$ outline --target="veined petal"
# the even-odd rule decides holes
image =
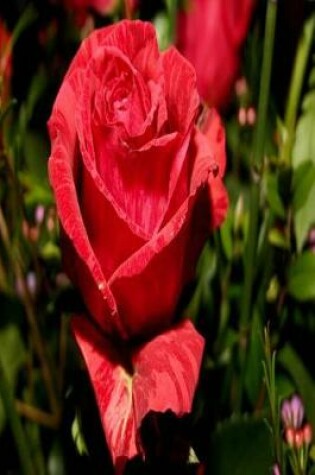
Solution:
[[[122,473],[127,460],[143,452],[139,438],[139,429],[144,418],[150,411],[163,412],[171,409],[178,417],[190,412],[199,375],[204,345],[204,340],[196,331],[190,321],[186,320],[164,333],[137,348],[131,350],[129,363],[133,369],[132,375],[126,370],[119,349],[114,347],[113,343],[102,336],[84,316],[75,316],[72,321],[75,337],[83,355],[94,389],[106,438],[116,469],[117,473]]]
[[[87,268],[91,285],[95,287],[95,292],[99,294],[103,308],[103,320],[111,319],[110,327],[120,327],[120,322],[117,316],[117,309],[115,300],[109,288],[98,260],[91,246],[83,220],[78,200],[74,177],[77,172],[78,162],[74,157],[78,153],[76,135],[72,111],[74,106],[75,97],[71,86],[65,82],[58,95],[58,102],[54,110],[54,114],[49,123],[49,129],[53,144],[49,164],[49,172],[50,182],[55,192],[58,215],[63,229],[73,246],[74,250]],[[77,275],[76,282],[80,282],[81,276]]]

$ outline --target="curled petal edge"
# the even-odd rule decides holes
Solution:
[[[180,417],[191,411],[195,391],[199,376],[204,347],[204,339],[194,328],[190,320],[185,320],[149,341],[131,350],[128,357],[123,361],[123,351],[114,346],[112,342],[97,331],[85,316],[81,315],[73,317],[72,324],[73,332],[86,364],[94,390],[106,439],[110,450],[117,474],[122,474],[126,462],[137,455],[142,455],[143,451],[139,434],[139,430],[144,417],[150,412],[165,412],[170,409],[175,415]],[[129,365],[129,371],[125,368]]]

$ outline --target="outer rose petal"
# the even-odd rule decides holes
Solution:
[[[100,335],[84,316],[78,316],[73,318],[73,327],[74,333],[86,363],[94,389],[107,442],[113,458],[117,473],[122,473],[125,462],[141,452],[141,443],[138,432],[143,419],[150,411],[163,412],[170,410],[179,416],[191,411],[194,394],[198,379],[204,345],[203,339],[195,330],[191,322],[187,320],[182,322],[172,329],[131,351],[129,364],[133,366],[133,375],[129,374],[123,366],[121,355],[112,345],[109,341]]]
[[[71,263],[71,268],[78,260],[80,264],[80,272],[76,275],[71,271],[75,283],[84,288],[88,287],[90,296],[98,295],[96,317],[100,322],[102,327],[115,328],[124,333],[117,315],[116,303],[109,289],[99,262],[91,246],[82,217],[75,184],[75,176],[78,168],[77,141],[72,111],[75,97],[71,88],[68,83],[64,83],[60,90],[54,112],[49,124],[49,129],[53,144],[49,164],[49,172],[50,182],[55,192],[58,215],[66,235],[74,247],[73,252],[69,246],[68,250],[72,258],[67,257]],[[95,299],[92,300],[93,307],[92,311],[94,316],[94,305]]]
[[[129,336],[142,335],[157,332],[167,327],[173,319],[181,292],[185,284],[193,278],[195,267],[199,254],[209,232],[208,222],[205,216],[210,217],[209,200],[207,193],[206,185],[211,174],[211,161],[207,155],[197,159],[192,177],[190,194],[171,219],[162,230],[143,246],[118,268],[109,281],[109,285],[116,299],[119,313]]]
[[[226,153],[225,132],[220,117],[214,109],[209,109],[205,106],[199,126],[202,133],[208,141],[208,145],[211,149],[215,158],[216,164],[218,168],[216,173],[210,175],[208,183],[209,195],[211,206],[211,228],[213,229],[219,226],[225,218],[229,203],[227,191],[223,183],[223,178],[226,166]]]

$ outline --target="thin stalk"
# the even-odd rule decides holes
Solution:
[[[294,65],[290,83],[289,92],[285,114],[284,124],[285,128],[285,135],[283,144],[280,155],[281,160],[284,164],[289,165],[291,161],[292,152],[295,136],[295,130],[302,89],[304,81],[306,69],[312,47],[315,27],[315,14],[313,14],[305,23],[302,34],[300,38],[296,53]]]
[[[264,156],[266,131],[270,86],[272,63],[276,25],[277,9],[277,0],[269,0],[267,6],[262,68],[258,108],[258,118],[253,153],[253,166],[261,168]],[[247,335],[251,312],[252,304],[252,293],[254,277],[254,272],[257,253],[258,220],[260,191],[259,182],[253,180],[251,187],[250,194],[249,232],[246,250],[244,267],[244,284],[241,304],[240,325],[240,335]],[[247,350],[246,345],[240,349],[240,370],[241,372],[239,394],[237,404],[239,410],[240,410],[245,372],[246,354]]]
[[[16,411],[24,417],[33,422],[40,425],[53,429],[57,430],[60,422],[58,415],[48,413],[38,408],[24,402],[25,401],[16,400],[15,403]]]
[[[10,257],[16,278],[21,282],[23,293],[23,302],[27,319],[29,324],[34,345],[37,354],[41,365],[42,375],[47,392],[51,410],[52,410],[53,414],[59,414],[60,411],[57,393],[53,379],[50,363],[38,324],[31,297],[25,279],[21,264],[17,256],[13,257],[8,229],[1,206],[0,207],[0,236],[6,248],[9,257]]]
[[[276,352],[271,350],[271,344],[268,329],[265,329],[264,338],[264,349],[265,357],[263,363],[264,377],[269,401],[270,411],[270,426],[272,430],[272,439],[275,459],[278,465],[281,469],[281,473],[282,473],[284,465],[280,424],[280,405],[278,393],[276,385]]]
[[[28,446],[26,437],[20,420],[15,409],[14,401],[12,391],[7,379],[1,360],[0,361],[0,394],[12,433],[18,454],[20,461],[21,470],[24,475],[36,475]]]

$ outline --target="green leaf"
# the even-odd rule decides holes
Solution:
[[[298,300],[303,301],[311,300],[315,298],[315,254],[310,251],[307,251],[297,257],[295,261],[292,262],[289,268],[288,285],[288,291],[294,298]]]
[[[270,207],[276,216],[283,218],[285,218],[285,209],[279,193],[279,186],[278,177],[274,174],[269,173],[266,177],[266,187],[267,199]]]
[[[312,427],[315,427],[315,407],[314,403],[315,383],[299,356],[291,345],[287,344],[278,354],[277,359],[278,364],[282,365],[295,383],[296,389],[299,393],[303,401],[308,421],[311,423]]]
[[[276,228],[271,228],[268,234],[268,239],[270,243],[271,244],[276,247],[283,249],[289,249],[290,246],[289,241],[286,235],[280,230]]]
[[[315,90],[307,93],[303,101],[302,108],[302,114],[297,124],[295,144],[293,150],[293,165],[295,168],[304,161],[310,160],[315,163],[315,136],[314,132],[315,116]]]
[[[306,239],[311,226],[315,224],[315,210],[314,206],[315,198],[315,164],[311,161],[304,161],[295,169],[293,177],[293,200],[294,224],[298,250],[301,251]]]
[[[83,434],[82,433],[81,423],[79,418],[78,415],[76,415],[72,424],[71,431],[72,437],[77,449],[78,453],[81,455],[88,454],[88,449],[87,449]]]
[[[207,474],[224,475],[230,474],[237,475],[265,475],[270,472],[272,464],[272,457],[269,431],[264,419],[244,418],[229,421],[222,424],[213,437],[208,458],[209,462],[208,467]]]

